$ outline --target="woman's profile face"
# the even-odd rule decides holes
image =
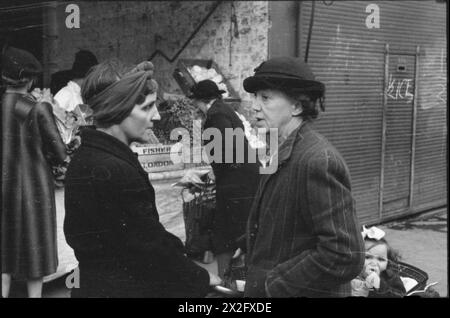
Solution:
[[[129,116],[121,122],[119,126],[120,126],[129,144],[133,142],[146,143],[150,141],[149,129],[153,128],[153,121],[161,119],[160,115],[157,109],[156,102],[157,96],[156,92],[150,94],[146,96],[145,101],[141,104],[136,104],[133,109]]]
[[[281,91],[270,89],[263,89],[255,92],[255,99],[252,107],[255,112],[256,121],[255,126],[258,128],[263,128],[267,129],[272,128],[278,128],[279,132],[283,129],[292,118],[292,112],[295,108],[295,104],[283,93]]]

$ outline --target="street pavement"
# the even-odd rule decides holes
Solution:
[[[448,238],[447,208],[428,214],[420,215],[414,218],[392,222],[378,226],[386,232],[386,239],[393,248],[399,251],[402,261],[425,271],[429,275],[428,283],[439,282],[433,288],[439,293],[441,297],[448,297]]]
[[[443,297],[448,297],[447,270],[447,209],[437,211],[433,214],[426,214],[411,219],[401,220],[378,226],[386,232],[386,238],[391,246],[400,252],[402,261],[424,270],[429,276],[428,283],[439,282],[434,288]],[[181,188],[171,187],[176,180],[151,181],[156,190],[156,202],[160,216],[160,220],[167,230],[178,236],[181,240],[185,241],[185,231],[182,210]],[[62,228],[64,213],[63,192],[59,191],[56,196],[58,220],[58,238],[60,262],[57,273],[51,277],[47,278],[48,282],[44,284],[44,290],[43,297],[70,297],[70,290],[65,287],[65,274],[77,266],[77,262],[72,251],[65,241]],[[27,295],[23,293],[24,287],[19,284],[11,294],[12,297],[23,297]],[[203,266],[212,271],[217,272],[217,266],[215,262]]]

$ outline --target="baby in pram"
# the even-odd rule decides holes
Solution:
[[[374,227],[367,229],[364,226],[362,233],[365,245],[366,256],[363,271],[351,282],[352,290],[352,296],[373,297],[402,297],[406,295],[406,290],[398,272],[396,265],[399,260],[399,254],[391,248],[385,239],[385,232],[378,228]]]
[[[384,231],[374,226],[368,229],[363,226],[362,234],[364,241],[366,254],[365,257],[365,262],[363,270],[356,278],[351,281],[352,291],[352,296],[376,298],[396,298],[410,295],[409,291],[415,286],[419,284],[419,282],[408,276],[404,270],[400,269],[408,264],[401,263],[399,253],[390,246],[386,240]],[[437,283],[433,283],[425,287],[424,290],[413,292],[417,295],[423,297],[439,297],[439,293],[428,287]],[[420,283],[426,283],[427,275],[423,272],[426,277],[425,281]]]

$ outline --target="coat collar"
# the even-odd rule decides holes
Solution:
[[[311,129],[309,121],[303,121],[298,128],[295,129],[281,145],[278,151],[278,166],[277,170],[272,174],[266,174],[261,177],[260,182],[260,189],[262,194],[266,185],[269,179],[275,174],[279,171],[280,167],[284,165],[290,158],[292,154],[293,148],[297,141],[303,139],[302,134],[307,131]]]
[[[116,138],[110,135],[91,127],[82,129],[81,134],[82,145],[89,147],[96,148],[101,150],[121,159],[126,161],[135,166],[140,170],[144,171],[137,158],[138,155],[131,150],[131,148]]]
[[[36,104],[36,100],[30,94],[24,95],[7,93],[11,96],[18,96],[17,100],[15,102],[15,113],[16,117],[22,120],[26,117],[27,117],[31,110],[35,105]]]
[[[221,107],[222,107],[223,104],[221,100],[220,99],[216,99],[208,109],[207,112],[207,116],[209,115],[217,109]]]
[[[307,121],[302,121],[299,127],[298,127],[292,132],[281,146],[280,145],[278,156],[278,165],[279,167],[285,163],[287,161],[288,161],[291,156],[292,152],[294,146],[297,141],[303,139],[302,135],[305,131],[310,130],[310,123]]]

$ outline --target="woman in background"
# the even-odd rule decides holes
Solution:
[[[37,102],[29,92],[43,68],[33,55],[26,51],[10,47],[5,50],[2,56],[2,80],[8,85],[2,99],[2,225],[1,229],[2,283],[2,297],[8,297],[12,278],[27,280],[28,297],[41,297],[43,281],[43,277],[55,273],[58,265],[56,233],[56,217],[54,183],[51,166],[63,163],[67,156],[66,149],[56,126],[51,105],[45,102]]]

